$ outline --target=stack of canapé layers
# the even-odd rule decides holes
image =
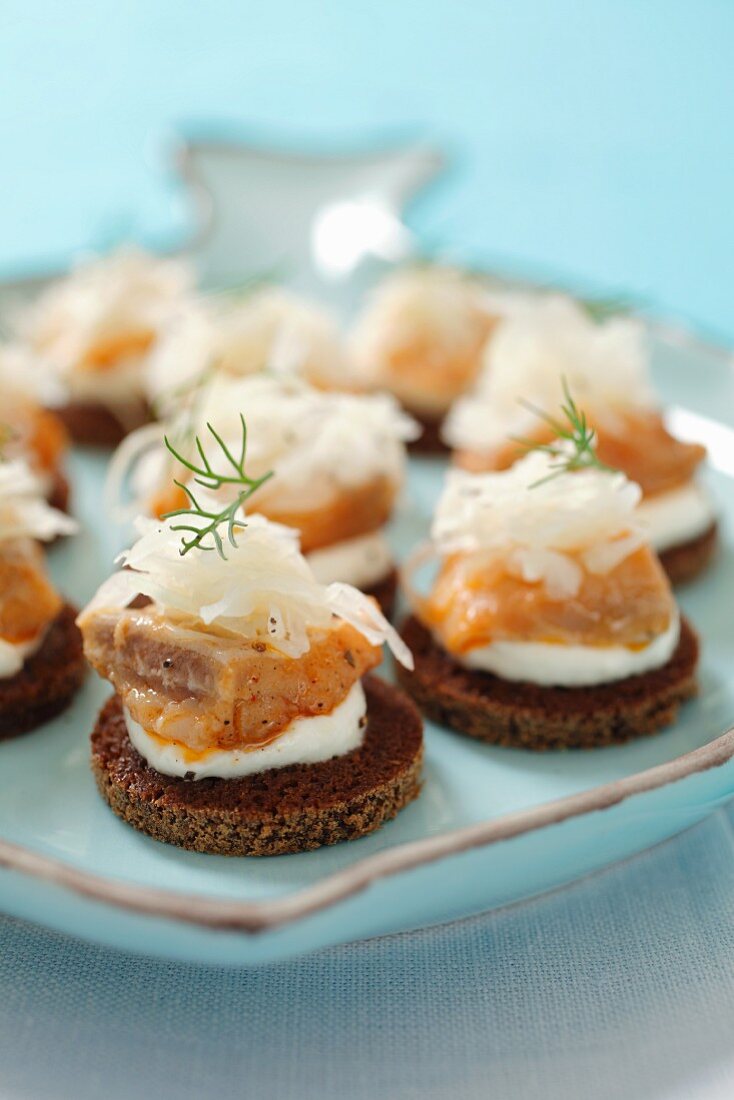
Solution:
[[[694,580],[713,563],[717,538],[715,506],[698,480],[705,449],[672,436],[650,379],[647,331],[631,316],[603,315],[560,293],[499,292],[477,275],[431,263],[401,268],[375,287],[347,332],[325,307],[264,281],[217,294],[200,292],[189,265],[129,248],[81,264],[12,317],[12,334],[0,351],[0,736],[11,737],[35,729],[69,705],[89,665],[113,687],[91,733],[91,766],[101,795],[116,815],[158,840],[205,852],[252,856],[296,852],[359,837],[382,826],[421,793],[422,713],[459,734],[528,751],[591,748],[658,733],[696,691],[698,640],[678,608],[673,586]],[[49,579],[42,545],[78,532],[64,459],[70,443],[109,450],[107,485],[98,509],[130,527],[130,547],[81,613],[63,600]],[[408,453],[444,458],[443,486],[429,533],[402,563],[394,560],[387,531],[404,487]],[[375,675],[385,645],[393,652],[400,688]],[[398,589],[409,612],[393,626]]]

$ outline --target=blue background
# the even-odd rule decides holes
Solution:
[[[253,127],[262,136],[338,140],[410,125],[446,144],[458,159],[455,173],[416,213],[417,223],[426,233],[521,262],[641,293],[657,303],[734,337],[733,110],[734,5],[726,0],[515,0],[511,3],[384,0],[289,0],[181,2],[173,0],[1,0],[0,13],[0,141],[3,187],[0,208],[0,271],[7,274],[66,259],[75,247],[102,244],[126,232],[152,244],[169,244],[185,234],[187,214],[166,173],[165,138],[181,123],[220,121]]]
[[[259,4],[223,0],[0,0],[0,273],[64,261],[77,246],[103,244],[124,230],[154,244],[170,244],[185,233],[187,215],[165,171],[165,135],[182,122],[216,120],[253,126],[260,133],[346,140],[352,133],[411,125],[447,144],[458,157],[456,172],[415,214],[424,232],[524,263],[634,290],[734,337],[733,106],[734,3],[729,0],[511,0],[505,2],[370,0],[263,0]],[[260,1097],[514,1097],[588,1097],[648,1097],[703,1095],[691,1082],[709,1075],[732,1096],[731,1036],[734,1025],[734,883],[731,811],[632,863],[529,906],[453,927],[341,949],[248,975],[126,958],[0,920],[0,1085],[7,1096],[128,1098],[143,1065],[150,1095],[237,1095],[251,1083]]]

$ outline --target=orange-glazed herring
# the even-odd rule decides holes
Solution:
[[[452,402],[473,384],[481,367],[483,349],[495,323],[493,318],[477,318],[476,333],[460,347],[450,349],[441,346],[433,339],[415,339],[410,343],[400,344],[393,348],[385,358],[391,387],[396,393],[404,395],[406,403],[410,404],[410,395],[423,395],[443,404]]]
[[[270,520],[300,531],[302,552],[307,553],[376,531],[383,527],[390,518],[397,489],[394,482],[386,476],[380,476],[356,487],[339,487],[326,504],[316,508],[298,510],[278,506],[277,492],[255,493],[249,504],[250,511],[257,511]],[[151,513],[159,517],[187,506],[186,494],[179,486],[170,482],[151,498],[149,506]]]
[[[643,647],[669,627],[674,610],[669,584],[654,552],[643,545],[606,574],[593,574],[584,568],[579,555],[574,559],[583,571],[579,591],[569,599],[551,599],[543,581],[530,583],[509,569],[505,560],[482,551],[451,555],[445,560],[431,592],[420,613],[447,650],[459,655],[498,641],[530,642],[600,646],[622,645],[630,648]]]
[[[89,615],[82,627],[87,658],[100,675],[110,680],[131,715],[147,733],[188,747],[195,755],[212,750],[254,750],[273,742],[295,718],[329,714],[345,697],[361,676],[379,663],[382,652],[351,625],[342,622],[331,630],[314,634],[307,652],[296,658],[285,657],[261,641],[249,641],[212,627],[200,629],[183,621],[175,624],[153,607]]]
[[[65,427],[56,414],[40,407],[30,409],[19,425],[18,430],[22,442],[29,452],[28,456],[32,466],[41,472],[49,473],[57,469],[68,446],[68,437]]]
[[[588,413],[589,424],[596,430],[595,448],[599,460],[612,469],[621,470],[630,480],[639,484],[646,497],[676,489],[688,483],[704,459],[707,452],[703,446],[679,441],[667,430],[660,414],[655,410],[615,410],[601,417]],[[503,446],[486,453],[463,450],[456,453],[457,465],[474,472],[508,469],[524,451],[521,445],[509,440]],[[540,422],[538,428],[527,435],[535,443],[547,443],[553,441],[554,433],[549,426]]]
[[[103,372],[114,368],[123,360],[143,355],[150,349],[155,340],[155,332],[149,329],[143,329],[120,334],[99,340],[87,350],[79,366],[84,370],[95,372]]]
[[[62,601],[46,576],[43,555],[37,544],[30,540],[16,540],[3,543],[0,549],[0,638],[10,644],[17,645],[32,642],[42,634],[61,609]]]

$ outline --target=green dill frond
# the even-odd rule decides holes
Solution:
[[[620,294],[615,296],[602,297],[581,298],[577,300],[590,318],[597,323],[601,323],[614,317],[628,315],[639,308],[639,302],[635,302],[631,297]]]
[[[164,519],[188,517],[188,521],[171,526],[171,530],[183,532],[180,553],[182,557],[192,549],[215,550],[226,561],[223,528],[229,545],[236,549],[236,532],[246,525],[236,517],[239,509],[272,475],[273,470],[256,479],[250,478],[245,471],[247,431],[244,415],[240,414],[242,437],[238,454],[234,455],[221,436],[209,422],[206,426],[218,449],[224,472],[216,469],[206,452],[200,436],[194,435],[194,443],[201,463],[185,458],[165,435],[165,446],[175,461],[193,474],[192,483],[214,493],[226,485],[243,486],[234,499],[219,511],[203,507],[190,485],[174,478],[174,484],[185,493],[188,506],[165,514]],[[202,526],[196,519],[209,521]]]
[[[587,422],[586,414],[579,408],[571,394],[567,381],[564,376],[562,383],[564,402],[561,406],[562,419],[557,419],[529,402],[521,400],[520,404],[549,425],[557,439],[547,444],[537,443],[528,438],[512,437],[527,452],[538,451],[550,456],[552,472],[529,487],[534,488],[567,473],[592,468],[608,472],[614,472],[598,459],[595,448],[598,433]]]

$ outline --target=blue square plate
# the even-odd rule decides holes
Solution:
[[[147,838],[115,818],[96,792],[88,764],[88,735],[109,687],[91,676],[71,710],[39,731],[0,746],[0,906],[9,913],[117,947],[181,959],[237,964],[264,962],[339,942],[441,922],[515,901],[559,885],[647,847],[696,822],[734,792],[734,632],[730,597],[734,589],[734,556],[730,536],[734,513],[734,370],[728,354],[668,331],[655,335],[655,375],[679,434],[702,438],[711,450],[710,484],[722,511],[722,550],[710,574],[681,593],[683,607],[703,636],[700,698],[684,708],[678,724],[659,736],[604,750],[541,754],[489,747],[428,724],[425,786],[422,797],[376,834],[353,843],[299,855],[265,859],[224,858],[182,851]],[[100,497],[105,465],[102,456],[74,454],[71,465],[75,506],[83,532],[51,550],[52,572],[61,589],[81,605],[109,572],[121,536],[104,523]],[[413,459],[403,505],[391,531],[398,558],[425,535],[446,464],[438,460]]]

